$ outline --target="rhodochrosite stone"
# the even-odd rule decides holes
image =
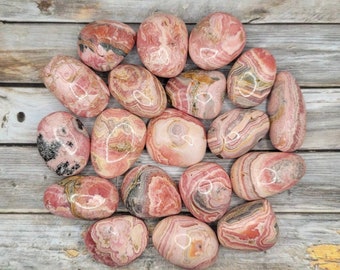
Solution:
[[[212,265],[217,259],[219,244],[215,232],[206,224],[192,217],[180,215],[168,217],[160,221],[156,226],[153,232],[152,238],[153,244],[160,255],[173,264],[186,269],[205,269]]]
[[[44,117],[40,122],[37,129],[37,147],[41,156],[45,161],[48,167],[58,175],[63,176],[75,175],[81,172],[87,164],[90,152],[90,139],[87,131],[81,121],[69,113],[67,112],[54,112]]]
[[[243,204],[234,208],[226,213],[219,221],[217,227],[217,233],[219,241],[222,246],[234,249],[249,250],[261,251],[269,249],[277,242],[279,230],[276,220],[276,216],[268,200],[263,199]]]
[[[202,162],[191,166],[184,171],[179,182],[179,188],[181,196],[185,205],[191,213],[194,216],[201,221],[209,223],[215,221],[224,215],[228,208],[231,200],[231,192],[232,194],[231,183],[229,177],[225,170],[218,164],[210,162]]]
[[[219,116],[212,122],[208,131],[208,145],[212,153],[223,158],[236,158],[246,153],[254,147],[260,139],[261,139],[266,135],[269,130],[269,118],[264,112],[252,109],[234,109]]]
[[[53,214],[70,218],[95,219],[99,219],[109,217],[117,210],[119,199],[119,194],[117,188],[110,182],[106,179],[94,176],[71,176],[61,181],[57,184],[53,184],[47,188],[44,194],[44,203],[46,208]]]
[[[135,217],[128,215],[120,215],[98,221],[91,225],[83,234],[84,241],[87,249],[94,259],[109,266],[116,267],[127,265],[140,256],[146,248],[148,240],[148,231],[146,226],[143,221]]]
[[[109,75],[109,88],[112,95],[124,108],[141,117],[152,118],[158,116],[165,110],[167,103],[166,93],[161,83],[153,74],[143,67],[129,64],[122,64],[112,70]]]
[[[143,64],[144,64],[147,69],[157,76],[169,78],[177,76],[183,69],[186,63],[188,47],[188,32],[185,24],[183,20],[171,14],[161,13],[154,13],[154,14],[145,19],[141,24],[137,33],[137,51]]]
[[[96,21],[86,25],[80,32],[78,38],[78,54],[82,61],[89,66],[98,71],[109,71],[119,64],[131,50],[135,44],[136,34],[132,28],[126,24],[112,20],[102,20],[100,21]]]
[[[292,152],[300,148],[303,143],[306,131],[306,110],[303,96],[301,90],[294,77],[288,71],[284,71],[277,74],[276,80],[267,105],[268,105],[267,110],[270,118],[271,124],[269,135],[272,143],[275,148],[281,151],[288,152]]]
[[[206,136],[203,124],[197,119],[185,113],[175,109],[168,108],[159,116],[150,120],[147,130],[147,134],[146,147],[149,154],[155,161],[162,164],[183,167],[189,166],[199,162],[203,159],[206,151]]]
[[[305,163],[302,157],[294,153],[272,152],[250,152],[237,159],[232,165],[230,174],[232,183],[233,191],[240,197],[246,200],[254,200],[267,197],[284,191],[295,185],[305,174]]]
[[[162,217],[177,214],[181,211],[181,198],[175,183],[166,172],[157,166],[149,165],[141,165],[130,170],[125,176],[121,188],[122,199],[125,205],[131,214],[135,215],[141,218],[151,218]]]
[[[93,127],[91,145],[91,158],[92,164],[97,174],[105,178],[112,178],[120,175],[126,172],[134,163],[138,158],[143,150],[145,145],[146,133],[146,127],[144,122],[140,118],[129,112],[123,109],[105,109],[97,118]]]
[[[261,48],[252,48],[241,55],[237,60],[228,74],[227,85],[228,97],[233,104],[239,107],[246,108],[257,106],[263,102],[269,94],[274,82],[276,75],[276,61],[269,51]]]
[[[189,53],[191,58],[196,65],[203,69],[209,70],[218,69],[228,64],[236,58],[242,51],[246,43],[246,35],[242,23],[236,18],[227,13],[219,12],[212,13],[205,17],[195,25],[190,34],[189,41]]]
[[[68,56],[61,56],[59,55],[52,58],[42,71],[42,77],[45,85],[55,96],[62,104],[75,114],[82,117],[92,117],[96,116],[104,110],[108,104],[110,95],[108,87],[102,79],[87,66],[75,58]]]
[[[202,119],[211,119],[216,117],[220,113],[226,90],[226,79],[222,72],[216,71],[191,70],[182,73],[176,77],[169,79],[165,88],[171,100],[172,105],[176,108],[189,114]]]

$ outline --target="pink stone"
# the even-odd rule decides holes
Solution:
[[[122,183],[121,190],[122,199],[125,205],[132,215],[142,218],[153,218],[162,217],[177,214],[181,211],[181,198],[175,183],[165,171],[157,166],[149,165],[142,165],[132,169],[126,174]]]
[[[69,113],[58,111],[50,114],[44,117],[40,122],[37,129],[37,144],[38,150],[41,156],[45,161],[48,167],[58,175],[63,176],[75,175],[81,172],[87,164],[89,158],[90,148],[90,139],[87,131],[81,121]]]
[[[42,72],[42,77],[45,85],[56,97],[62,104],[75,114],[82,117],[92,117],[96,116],[104,110],[108,104],[110,95],[108,87],[103,80],[88,67],[78,60],[69,56],[60,56],[60,55],[52,58],[50,62],[45,67]]]
[[[246,42],[246,35],[242,23],[236,18],[226,13],[220,12],[216,12],[210,14],[199,21],[190,33],[189,42],[189,53],[191,58],[196,65],[202,69],[211,70],[218,69],[228,64],[236,58],[242,51]]]
[[[116,67],[132,49],[135,43],[136,35],[135,31],[128,25],[123,23],[112,20],[103,20],[99,21],[96,21],[86,25],[80,32],[78,38],[78,54],[82,61],[89,66],[98,71],[109,71]]]
[[[284,71],[277,74],[276,80],[267,105],[268,105],[267,110],[270,118],[271,124],[269,135],[271,142],[276,149],[286,152],[292,152],[298,149],[302,146],[306,132],[306,111],[305,104],[302,92],[300,88],[292,74],[286,71]]]
[[[244,155],[236,160],[232,165],[230,174],[232,183],[233,191],[240,197],[246,200],[255,200],[271,196],[282,192],[289,189],[293,186],[304,176],[306,168],[305,163],[302,157],[296,154],[279,152],[252,152]]]
[[[208,145],[212,153],[222,158],[237,158],[251,150],[258,142],[261,139],[269,132],[269,118],[264,112],[252,109],[233,109],[217,117],[211,124],[207,135],[208,141]]]
[[[173,15],[159,12],[151,15],[142,22],[137,33],[137,51],[143,64],[144,64],[147,69],[157,76],[169,78],[177,76],[183,70],[187,60],[188,42],[188,32],[185,24],[183,20]]]
[[[182,175],[179,182],[179,190],[184,203],[193,216],[202,221],[208,223],[215,221],[222,217],[228,209],[230,204],[232,191],[231,187],[231,183],[228,175],[222,167],[216,163],[208,162],[202,162],[189,167],[185,170]]]
[[[93,127],[91,145],[91,159],[93,167],[98,175],[105,178],[112,178],[123,174],[131,167],[138,158],[143,150],[145,145],[146,135],[146,127],[144,122],[140,118],[129,112],[123,109],[105,109],[97,118]]]
[[[71,218],[94,219],[102,219],[110,216],[117,210],[119,199],[119,194],[117,188],[112,183],[105,179],[95,176],[72,176],[64,179],[57,184],[53,184],[47,188],[44,194],[44,205],[51,213],[56,215]]]
[[[244,108],[248,108],[256,106],[262,103],[266,99],[270,92],[274,83],[276,75],[276,62],[270,51],[260,48],[252,48],[241,55],[237,60],[230,71],[227,78],[227,85],[228,97],[232,103],[236,106]]]
[[[215,71],[191,70],[182,73],[176,77],[169,79],[165,87],[168,94],[174,107],[193,116],[203,119],[213,119],[220,113],[224,99],[226,88],[226,79],[222,72]]]
[[[189,166],[199,162],[203,159],[206,151],[206,136],[203,124],[197,119],[185,113],[175,109],[168,108],[159,116],[150,120],[147,129],[147,134],[146,147],[148,152],[152,159],[161,164],[183,167]]]
[[[83,234],[84,241],[88,251],[92,255],[95,260],[112,267],[117,267],[124,266],[130,263],[143,254],[148,242],[148,231],[146,226],[142,220],[132,216],[126,215],[119,215],[109,218],[100,220],[91,225]]]
[[[222,246],[233,249],[263,251],[269,249],[277,242],[279,230],[276,220],[276,216],[268,200],[263,199],[243,204],[236,207],[226,213],[219,221],[217,227],[217,236]]]
[[[168,217],[160,221],[156,226],[153,232],[152,239],[154,246],[161,256],[173,264],[186,269],[206,269],[213,265],[217,258],[219,245],[215,232],[206,224],[192,217],[181,215]]]
[[[160,81],[153,74],[143,67],[129,64],[121,64],[112,70],[109,75],[109,88],[112,95],[124,108],[141,117],[152,118],[158,116],[165,110],[167,103],[166,93]]]

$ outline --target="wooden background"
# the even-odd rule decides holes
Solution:
[[[45,188],[60,179],[46,167],[36,148],[36,128],[41,118],[51,112],[66,109],[47,91],[39,77],[40,69],[56,54],[76,55],[76,42],[79,31],[86,23],[98,19],[113,19],[131,24],[134,29],[138,29],[139,23],[154,11],[170,12],[182,18],[188,25],[188,30],[204,16],[213,11],[226,11],[237,17],[244,23],[247,35],[247,48],[262,47],[269,49],[277,60],[278,69],[291,71],[301,86],[307,106],[307,136],[299,153],[306,160],[307,170],[305,177],[292,189],[269,199],[277,213],[281,236],[276,246],[266,252],[243,252],[220,248],[218,261],[211,269],[255,270],[259,269],[291,269],[340,270],[340,61],[340,2],[332,0],[317,1],[281,0],[266,1],[262,0],[214,1],[193,0],[185,1],[134,0],[124,1],[74,0],[0,0],[0,269],[110,269],[92,260],[86,250],[80,234],[92,221],[71,220],[50,215],[44,208],[42,198]],[[147,249],[139,259],[123,269],[177,269],[159,256],[150,243]],[[208,152],[204,160],[216,161],[229,171],[233,160],[220,160]],[[162,166],[177,182],[183,169]],[[264,139],[255,147],[259,150],[273,150],[268,139]],[[125,63],[141,63],[135,50],[126,57]],[[136,164],[154,164],[145,151]],[[94,119],[82,119],[90,131]],[[242,203],[235,195],[232,200],[232,206]],[[84,174],[94,173],[90,164],[85,169]],[[232,107],[226,99],[223,111]],[[110,107],[118,107],[117,103],[111,98]],[[186,69],[195,67],[189,59]],[[119,186],[121,178],[111,180]],[[147,222],[151,232],[155,223]],[[265,110],[265,103],[258,108]],[[230,65],[223,70],[228,73]],[[124,207],[120,206],[119,211],[124,212]]]

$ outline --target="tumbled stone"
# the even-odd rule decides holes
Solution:
[[[183,167],[189,166],[199,162],[203,159],[206,151],[206,136],[203,124],[197,119],[185,113],[173,108],[168,108],[159,116],[150,120],[147,129],[146,147],[149,154],[154,161],[162,164]]]
[[[119,199],[119,194],[117,188],[112,183],[105,179],[95,176],[84,176],[78,175],[65,178],[57,184],[50,185],[44,192],[44,206],[53,214],[69,218],[94,219],[102,219],[110,216],[117,210]]]
[[[211,124],[207,135],[208,145],[212,153],[222,158],[237,158],[251,150],[258,142],[261,139],[266,135],[269,130],[269,118],[264,112],[253,109],[242,109],[238,108],[226,112],[216,118]]]
[[[78,54],[81,60],[87,65],[98,71],[109,71],[116,67],[132,49],[135,43],[136,37],[136,33],[129,25],[112,20],[101,20],[99,21],[95,21],[86,25],[81,30],[78,37]]]
[[[219,221],[217,227],[217,236],[222,246],[233,249],[246,250],[263,251],[268,249],[275,245],[277,241],[279,232],[279,228],[276,220],[276,216],[268,200],[263,199],[260,200],[249,202],[238,206],[227,212]]]
[[[153,165],[141,165],[130,170],[124,177],[121,188],[121,193],[124,204],[131,214],[141,218],[154,218],[167,216],[177,214],[181,211],[181,198],[175,183],[163,169]]]
[[[165,110],[167,103],[166,93],[161,83],[153,74],[143,67],[129,64],[121,64],[112,70],[109,75],[109,88],[112,95],[124,108],[141,117],[152,118],[158,116]]]
[[[220,113],[224,99],[226,90],[226,79],[223,73],[216,71],[190,70],[182,73],[176,77],[169,79],[165,88],[173,106],[174,107],[198,118],[205,119],[213,119]]]
[[[108,87],[102,79],[88,67],[78,60],[72,57],[59,55],[52,58],[48,64],[44,68],[42,72],[42,77],[45,85],[55,96],[61,103],[76,115],[82,117],[95,117],[105,109],[108,104],[110,95]]]
[[[189,39],[189,54],[194,63],[199,67],[206,70],[211,70],[218,69],[230,63],[239,55],[240,55],[246,43],[246,34],[242,24],[238,19],[229,14],[222,12],[216,12],[210,14],[199,21],[191,31]]]
[[[219,245],[215,232],[206,224],[192,217],[181,215],[168,217],[160,221],[156,226],[153,232],[152,237],[153,244],[160,255],[173,264],[186,269],[205,269],[213,265],[217,258]]]
[[[222,217],[228,209],[230,204],[232,191],[230,179],[226,171],[221,166],[216,163],[210,162],[200,162],[186,169],[181,176],[179,183],[179,190],[184,203],[193,216],[202,221],[208,223],[215,221]]]
[[[244,108],[248,108],[256,106],[262,103],[268,96],[273,86],[276,75],[276,62],[273,56],[268,50],[261,48],[252,48],[241,55],[237,60],[228,74],[227,81],[227,91],[229,100],[236,106]]]
[[[58,175],[63,176],[68,176],[77,174],[81,172],[87,164],[90,152],[90,140],[88,132],[80,120],[67,112],[58,111],[50,114],[44,117],[40,122],[37,129],[37,147],[40,154],[46,163],[48,167]]]
[[[269,135],[271,142],[276,149],[286,152],[292,152],[298,149],[302,146],[306,132],[306,111],[305,104],[302,92],[294,77],[287,71],[282,71],[277,74],[275,83],[267,105],[267,111],[269,115],[271,124]]]
[[[282,192],[292,187],[304,176],[306,168],[305,163],[302,157],[294,153],[272,152],[250,152],[237,159],[232,165],[230,174],[232,183],[233,191],[240,197],[246,200],[254,200],[271,196]]]
[[[142,255],[142,254],[146,248],[148,241],[148,231],[146,226],[142,220],[129,215],[118,215],[116,216],[100,220],[91,225],[83,234],[85,244],[88,251],[93,257],[97,261],[112,267],[118,267],[127,265]]]
[[[131,167],[138,158],[143,150],[145,145],[146,135],[146,127],[144,122],[140,118],[124,109],[111,109],[113,108],[104,110],[97,118],[93,127],[91,141],[91,159],[93,167],[98,175],[105,178],[112,178],[123,174]]]
[[[148,70],[152,72],[156,76],[168,78],[177,76],[183,70],[187,60],[188,42],[188,32],[185,24],[182,19],[174,15],[160,12],[156,12],[145,19],[140,25],[137,35],[137,40],[136,44],[138,53],[142,62]]]

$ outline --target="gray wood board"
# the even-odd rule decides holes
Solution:
[[[30,0],[26,1],[14,0],[9,1],[0,0],[0,20],[4,21],[37,22],[88,22],[100,19],[112,19],[125,22],[135,23],[141,22],[148,16],[154,12],[158,11],[171,13],[181,17],[186,23],[195,23],[200,20],[203,16],[212,12],[222,11],[232,14],[238,18],[244,23],[340,23],[340,2],[331,0],[305,1],[297,0],[277,0],[273,1],[263,0],[254,0],[250,1],[246,0],[230,1],[219,0],[211,1],[178,0],[166,1],[150,0],[140,1],[136,0],[124,1],[97,0],[93,1],[85,0],[70,1],[66,0],[55,1],[49,0]]]
[[[334,24],[300,25],[279,25],[267,24],[265,25],[245,25],[247,36],[246,50],[253,47],[260,47],[268,49],[276,59],[278,70],[288,70],[294,75],[301,86],[314,87],[333,87],[340,86],[340,77],[338,76],[340,68],[340,31],[338,26]],[[10,24],[0,24],[0,83],[42,83],[40,75],[42,69],[54,55],[61,54],[77,57],[77,37],[83,24],[27,23]],[[124,63],[142,64],[135,49],[125,58]],[[197,68],[189,58],[185,70]],[[231,64],[221,69],[225,74],[230,70]],[[136,30],[138,25],[133,25]]]
[[[0,87],[0,143],[36,143],[36,131],[38,124],[43,117],[50,113],[60,110],[68,110],[45,88],[19,87]],[[340,149],[340,127],[339,123],[340,115],[340,88],[302,88],[307,110],[307,134],[302,149],[307,150],[315,150]],[[268,137],[258,143],[255,149],[262,150],[272,150],[273,148]],[[94,118],[81,118],[90,133],[94,122]],[[225,98],[222,111],[223,112],[233,108],[227,98]],[[112,97],[108,107],[121,107]],[[207,130],[212,120],[204,120],[204,124]],[[257,108],[264,111],[266,110],[266,102]]]
[[[43,204],[43,193],[48,186],[62,179],[47,168],[39,154],[36,147],[27,147],[0,147],[0,183],[0,213],[48,213]],[[280,212],[291,212],[340,213],[340,184],[338,176],[340,173],[340,166],[333,165],[340,160],[340,152],[323,152],[319,153],[311,152],[304,153],[299,153],[305,160],[307,169],[306,174],[294,187],[287,191],[269,198],[275,211]],[[145,151],[134,165],[151,164],[158,166],[164,169],[174,181],[178,182],[184,169],[176,167],[156,164]],[[219,163],[229,174],[233,159],[219,159],[209,152],[203,160]],[[93,175],[95,173],[90,163],[81,174],[86,175]],[[120,189],[123,176],[122,176],[110,180]],[[244,202],[235,195],[232,198],[231,207]],[[121,202],[118,211],[127,211]]]
[[[81,233],[92,223],[91,221],[71,220],[50,215],[24,215],[2,214],[0,218],[0,269],[113,269],[94,261],[88,253],[82,239]],[[326,251],[331,248],[338,248],[340,244],[339,230],[340,226],[339,215],[329,214],[320,215],[308,214],[278,214],[278,223],[280,230],[280,236],[277,244],[266,252],[247,252],[220,248],[217,262],[208,269],[221,270],[258,270],[269,269],[274,270],[323,269],[324,262],[333,258],[320,257],[326,261],[317,261],[312,252],[314,247],[321,247]],[[164,260],[157,252],[149,240],[149,245],[140,258],[129,265],[119,269],[179,269]],[[148,226],[151,232],[155,222],[147,222]],[[332,269],[336,270],[337,261],[335,261]]]

